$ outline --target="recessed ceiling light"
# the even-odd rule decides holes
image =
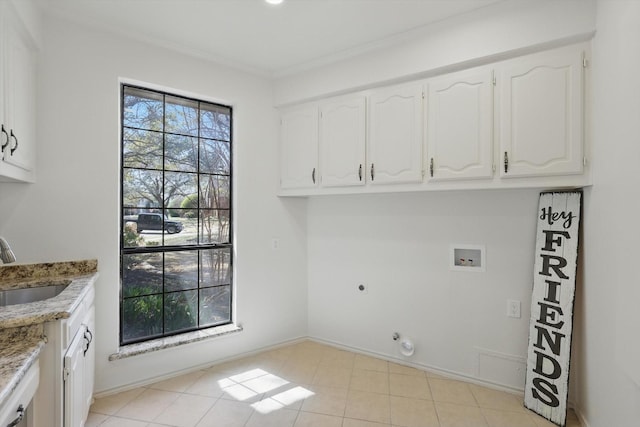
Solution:
[[[284,1],[282,0],[264,0],[269,4],[274,5],[278,5],[282,3]]]

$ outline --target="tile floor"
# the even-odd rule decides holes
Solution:
[[[480,427],[541,427],[554,425],[523,408],[521,397],[472,384],[449,379],[424,371],[338,349],[310,341],[304,342],[219,365],[121,393],[97,399],[91,408],[86,427],[158,427],[163,426],[196,427]],[[567,427],[581,426],[574,413],[569,411]]]

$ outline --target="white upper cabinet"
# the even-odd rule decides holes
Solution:
[[[367,174],[372,184],[421,183],[423,175],[422,153],[423,129],[423,87],[421,83],[413,83],[406,85],[384,88],[372,92],[369,103],[369,129],[367,150],[368,156]]]
[[[450,74],[443,77],[433,79],[428,82],[427,112],[427,151],[428,173],[429,181],[486,178],[492,177],[493,111],[493,70],[489,67]]]
[[[338,99],[320,106],[320,144],[322,177],[321,182],[322,187],[351,186],[365,185],[365,178],[366,108],[366,99],[363,95]]]
[[[0,143],[2,149],[0,165],[0,180],[31,182],[35,181],[35,156],[36,142],[35,138],[36,74],[36,58],[37,46],[31,34],[11,2],[0,2],[0,86],[2,90],[0,94],[0,122],[1,126]]]
[[[281,145],[280,149],[281,157],[280,172],[281,170],[280,185],[281,189],[293,189],[314,188],[318,185],[320,174],[318,168],[318,108],[314,105],[287,111],[282,114],[281,125]]]
[[[497,83],[500,94],[499,117],[500,125],[500,173],[502,177],[524,177],[579,174],[583,172],[583,52],[574,47],[560,49],[515,59],[501,64]]]

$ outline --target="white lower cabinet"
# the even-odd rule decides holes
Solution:
[[[64,427],[71,427],[82,426],[87,418],[92,400],[95,356],[95,350],[92,342],[94,328],[93,323],[94,311],[92,307],[86,315],[81,327],[66,352],[63,365],[64,393]]]
[[[10,425],[21,419],[22,421],[16,426],[20,427],[24,426],[29,427],[33,427],[32,408],[30,403],[38,387],[40,375],[39,362],[37,359],[28,370],[5,404],[0,407],[0,426],[3,427]]]
[[[95,363],[94,322],[94,286],[89,284],[90,288],[77,308],[68,318],[45,324],[46,345],[40,357],[41,374],[40,385],[33,400],[33,427],[83,427],[93,398],[94,370]]]

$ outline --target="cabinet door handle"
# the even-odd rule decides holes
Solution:
[[[359,181],[362,181],[362,164],[360,164],[359,167],[358,175],[359,177]]]
[[[430,159],[430,176],[433,177],[434,175],[434,159],[432,156]]]
[[[91,343],[93,339],[93,335],[91,331],[88,328],[85,330],[84,337],[86,341],[86,347],[85,347],[83,355],[87,356],[86,355],[86,354],[88,351]]]
[[[10,137],[6,130],[4,126],[4,124],[2,124],[0,133],[4,134],[6,137],[6,141],[2,144],[1,149],[1,150],[3,153],[5,149],[8,145],[10,140]]]
[[[312,180],[314,184],[316,183],[316,179],[315,176],[316,172],[316,168],[314,167],[312,171]]]
[[[508,154],[505,150],[504,155],[504,172],[507,173],[508,171]]]
[[[10,131],[10,135],[15,141],[15,145],[11,148],[10,153],[12,156],[18,147],[18,140],[12,129]]]
[[[23,405],[21,404],[20,404],[17,410],[18,414],[17,418],[7,425],[7,427],[14,427],[18,425],[22,420],[24,416],[25,409]]]
[[[373,182],[374,180],[374,163],[373,164],[372,162],[370,171],[371,179]]]

